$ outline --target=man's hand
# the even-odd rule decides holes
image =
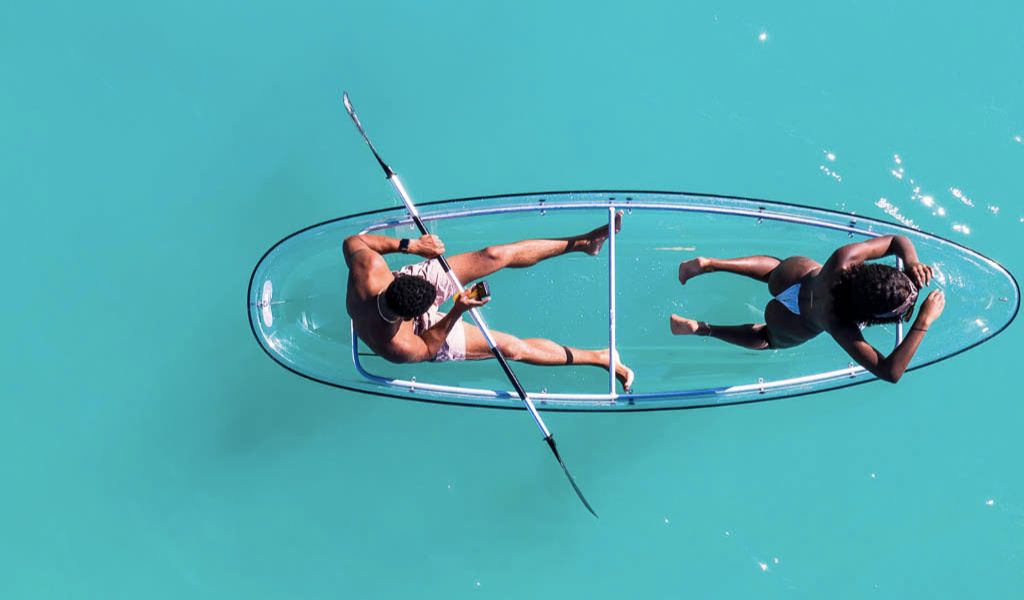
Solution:
[[[935,290],[930,293],[922,304],[918,317],[918,321],[923,326],[927,328],[940,316],[944,309],[945,303],[945,298],[944,293],[940,290]]]
[[[420,256],[427,259],[434,259],[444,254],[445,250],[444,244],[438,236],[428,234],[410,242],[409,248],[409,252]]]
[[[471,298],[466,297],[466,294],[459,294],[454,301],[452,312],[457,312],[459,315],[469,311],[470,309],[480,307],[487,303],[491,299],[488,297],[483,299]]]
[[[920,289],[929,284],[933,275],[932,267],[922,263],[907,263],[904,270],[918,289]]]

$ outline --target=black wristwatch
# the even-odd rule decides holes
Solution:
[[[409,251],[410,240],[408,238],[404,238],[400,240],[399,247],[399,251],[402,253],[408,253]]]

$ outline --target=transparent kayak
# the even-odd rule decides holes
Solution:
[[[668,323],[671,312],[718,324],[763,323],[763,310],[770,297],[764,284],[731,274],[708,274],[680,286],[676,277],[679,262],[699,255],[725,257],[765,254],[781,257],[804,255],[823,262],[838,246],[875,236],[901,234],[912,239],[922,260],[935,268],[933,287],[946,291],[946,310],[929,332],[910,365],[910,372],[941,361],[988,341],[1011,323],[1019,310],[1019,287],[1011,274],[998,263],[956,243],[900,225],[846,213],[770,201],[686,193],[595,191],[524,194],[439,201],[420,205],[421,218],[446,244],[448,256],[518,239],[568,236],[608,223],[616,210],[624,210],[623,226],[597,257],[574,254],[550,259],[528,269],[506,269],[488,277],[493,299],[482,309],[490,328],[523,337],[547,337],[566,345],[587,348],[613,347],[637,375],[632,394],[620,393],[607,371],[592,367],[543,367],[510,363],[539,410],[596,411],[679,409],[741,404],[809,394],[875,381],[874,376],[855,364],[826,334],[795,348],[764,351],[745,350],[713,339],[671,335]],[[499,408],[524,407],[495,361],[395,364],[380,358],[354,336],[345,303],[347,271],[340,246],[347,236],[365,232],[412,238],[419,235],[401,206],[340,217],[293,233],[270,248],[255,266],[247,292],[250,326],[260,346],[281,366],[311,380],[359,393],[441,403]],[[902,337],[902,326],[873,326],[864,331],[868,341],[887,354]],[[420,258],[403,255],[387,256],[393,270]]]

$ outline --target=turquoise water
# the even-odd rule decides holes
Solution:
[[[1013,3],[783,7],[744,2],[727,9],[680,3],[620,5],[521,3],[486,8],[464,3],[340,4],[185,3],[169,7],[12,2],[0,7],[0,167],[9,324],[4,352],[3,491],[0,595],[6,598],[571,597],[1009,597],[1024,584],[1024,487],[1019,476],[1021,405],[1012,391],[1020,323],[981,347],[891,385],[876,383],[823,395],[734,408],[627,415],[550,414],[546,419],[601,520],[580,509],[526,415],[355,396],[300,379],[271,362],[252,339],[245,313],[245,290],[252,267],[270,244],[309,223],[393,203],[386,183],[342,112],[340,90],[348,88],[378,146],[420,200],[545,189],[636,188],[703,191],[791,201],[887,218],[879,202],[923,228],[973,247],[1020,275],[1024,142],[1024,82],[1018,75],[1024,8]]]

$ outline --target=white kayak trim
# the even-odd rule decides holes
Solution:
[[[765,381],[760,378],[757,382],[742,385],[647,393],[610,394],[584,394],[537,392],[529,392],[530,397],[543,406],[549,407],[560,404],[571,404],[585,401],[596,406],[604,405],[612,406],[619,400],[635,401],[642,400],[674,399],[681,397],[725,397],[736,394],[756,391],[762,393],[783,388],[834,380],[858,378],[870,374],[862,367],[851,364],[844,368],[821,373],[775,381]],[[500,390],[435,384],[405,379],[389,378],[371,373],[362,366],[358,353],[358,340],[353,329],[352,357],[357,371],[366,379],[377,384],[398,388],[413,393],[419,391],[441,393],[455,396],[497,399],[518,399],[518,394],[513,390]]]

